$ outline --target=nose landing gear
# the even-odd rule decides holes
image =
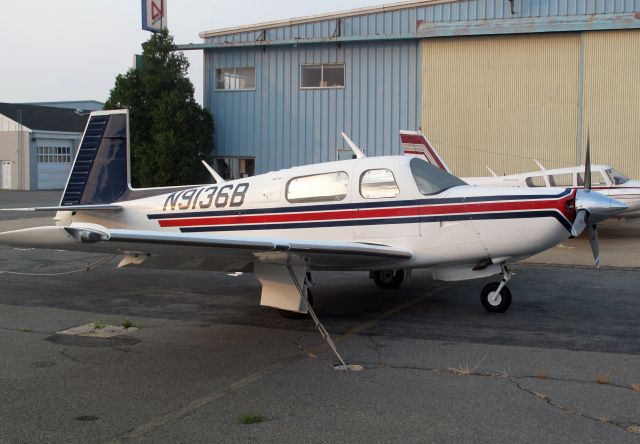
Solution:
[[[503,313],[510,307],[512,300],[511,292],[506,285],[513,275],[509,271],[505,265],[502,265],[503,277],[502,282],[493,282],[486,285],[481,292],[481,302],[483,306],[488,312],[497,313]]]

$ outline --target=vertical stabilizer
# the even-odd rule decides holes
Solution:
[[[408,131],[400,131],[401,143],[405,155],[423,158],[428,162],[436,166],[449,173],[453,174],[439,154],[428,140],[425,135],[420,132]]]
[[[89,205],[108,204],[116,202],[126,194],[129,188],[128,157],[129,134],[128,127],[128,110],[117,110],[115,111],[102,111],[91,113],[86,127],[61,201],[60,206]]]

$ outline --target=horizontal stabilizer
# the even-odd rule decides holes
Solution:
[[[8,208],[0,209],[0,211],[11,211],[18,212],[22,211],[26,212],[39,211],[107,211],[121,211],[123,206],[110,204],[108,205],[79,205],[59,206],[45,207],[23,208]]]

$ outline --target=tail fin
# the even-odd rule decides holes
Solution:
[[[405,155],[416,157],[423,157],[430,163],[438,167],[447,172],[453,174],[439,154],[428,140],[425,135],[420,132],[408,131],[400,131],[401,142]]]
[[[130,176],[128,171],[129,129],[128,110],[92,112],[90,116],[81,141],[60,205],[62,207],[82,205],[97,205],[113,203],[124,197],[129,189]]]

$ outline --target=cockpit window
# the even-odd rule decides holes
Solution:
[[[456,186],[467,185],[467,183],[439,168],[434,166],[419,158],[413,158],[410,162],[410,167],[415,181],[420,192],[425,195],[431,195],[440,193],[448,189]]]
[[[609,177],[611,181],[614,185],[621,185],[625,183],[630,180],[628,177],[614,169],[609,169],[605,171],[607,172],[606,173]]]

